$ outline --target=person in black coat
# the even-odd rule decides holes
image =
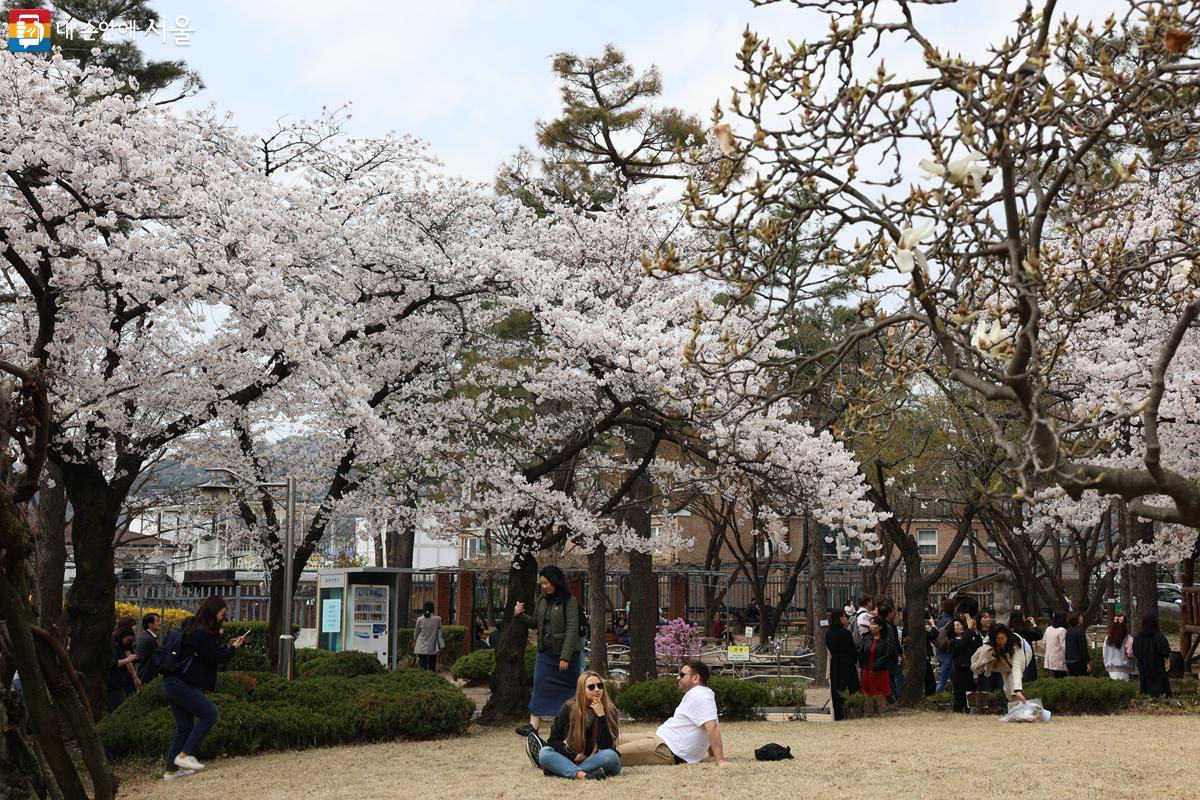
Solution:
[[[966,696],[968,692],[974,691],[976,685],[971,667],[971,658],[983,643],[982,636],[978,633],[975,618],[967,615],[965,626],[961,619],[955,619],[949,633],[949,649],[953,659],[954,670],[952,680],[954,688],[954,712],[966,713],[968,709]]]
[[[134,630],[126,625],[115,632],[113,641],[114,653],[110,662],[107,686],[107,703],[109,712],[113,711],[125,701],[140,686],[140,682],[135,683],[134,676],[130,669],[129,665],[137,661],[137,657],[133,650],[134,646]]]
[[[169,745],[164,780],[170,780],[205,768],[194,755],[218,719],[217,707],[204,695],[215,688],[218,666],[230,660],[236,649],[243,645],[247,634],[233,638],[226,647],[220,644],[221,626],[226,614],[226,602],[218,596],[210,596],[202,602],[194,618],[185,623],[181,654],[184,660],[179,669],[163,676],[162,690],[168,701],[176,723],[176,731]]]
[[[1165,660],[1169,658],[1171,651],[1169,643],[1159,629],[1157,615],[1148,614],[1143,617],[1139,634],[1133,638],[1133,654],[1138,664],[1140,691],[1153,697],[1171,696],[1171,689]]]
[[[829,626],[826,638],[826,646],[830,657],[829,678],[834,721],[846,719],[843,693],[850,694],[860,692],[860,685],[856,666],[858,655],[848,625],[848,617],[843,609],[829,612]]]
[[[142,630],[137,639],[135,647],[137,658],[136,672],[142,684],[149,683],[158,673],[154,663],[153,655],[158,646],[158,638],[161,628],[161,617],[157,614],[152,612],[144,615],[142,619]]]
[[[1068,625],[1066,636],[1066,659],[1068,676],[1083,676],[1091,672],[1091,668],[1087,638],[1082,614],[1074,611],[1067,619]]]

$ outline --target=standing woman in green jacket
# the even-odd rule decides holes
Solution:
[[[518,734],[525,736],[538,729],[542,717],[555,717],[565,702],[574,696],[580,671],[579,652],[579,603],[571,594],[561,568],[550,564],[540,571],[539,582],[541,592],[536,601],[532,616],[525,613],[525,603],[515,603],[514,610],[517,619],[530,628],[536,629],[536,657],[531,698],[529,707],[530,717],[529,724],[517,729]]]

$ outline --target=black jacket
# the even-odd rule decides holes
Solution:
[[[135,647],[135,652],[139,659],[135,663],[138,676],[143,684],[148,683],[159,673],[154,665],[152,657],[159,644],[157,637],[148,630],[142,630],[137,639]]]
[[[584,755],[591,755],[600,750],[609,749],[616,749],[607,721],[595,717],[593,711],[587,709],[590,724],[585,726]],[[556,717],[549,736],[548,745],[564,756],[573,761],[577,753],[570,748],[566,741],[570,728],[570,719],[572,710],[575,706],[575,700],[570,700],[565,703]]]
[[[1033,643],[1044,638],[1044,632],[1035,626],[1033,626],[1017,631],[1017,632],[1025,641],[1029,642],[1032,650]],[[1038,679],[1037,659],[1034,657],[1029,659],[1027,666],[1022,675],[1023,683],[1029,683]]]
[[[964,669],[970,671],[971,659],[975,652],[983,643],[982,636],[976,631],[967,630],[962,636],[957,638],[951,637],[950,642],[950,651],[953,657],[955,669]]]
[[[1078,624],[1067,628],[1065,651],[1065,658],[1068,663],[1075,662],[1088,663],[1089,657],[1085,628]]]
[[[875,658],[872,671],[881,671],[898,665],[898,655],[892,638],[886,633],[879,639],[875,649]],[[866,668],[870,658],[872,642],[876,640],[872,636],[862,639],[859,647],[858,658],[860,667]]]
[[[1143,632],[1133,637],[1133,654],[1138,663],[1140,688],[1143,693],[1153,696],[1170,695],[1171,691],[1164,661],[1171,653],[1170,644],[1161,632]]]
[[[217,636],[198,624],[184,639],[183,653],[193,656],[186,663],[180,675],[185,682],[204,691],[212,691],[215,687],[217,670],[218,666],[230,660],[234,654],[235,647],[221,647]]]
[[[853,643],[851,632],[845,627],[831,627],[826,638],[826,644],[830,657],[830,672],[829,677],[831,688],[835,691],[846,691],[853,693],[861,690],[856,666],[858,655]]]

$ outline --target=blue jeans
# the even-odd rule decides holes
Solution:
[[[895,701],[899,700],[903,683],[903,667],[898,665],[889,668],[890,683],[892,690],[892,696]]]
[[[545,746],[541,750],[538,757],[539,765],[544,769],[556,775],[566,778],[574,778],[578,772],[589,772],[598,768],[603,767],[607,775],[612,776],[619,774],[621,767],[619,755],[615,750],[609,749],[600,750],[588,757],[582,763],[575,763],[549,746]]]
[[[164,676],[162,684],[163,693],[168,699],[176,724],[176,732],[170,743],[166,764],[167,772],[176,770],[174,763],[176,756],[183,752],[194,757],[203,741],[218,720],[218,712],[215,706],[205,695],[203,691],[187,683],[176,675]]]
[[[945,690],[947,685],[951,682],[953,670],[953,655],[948,652],[937,651],[936,656],[939,667],[939,676],[935,692],[939,693]]]

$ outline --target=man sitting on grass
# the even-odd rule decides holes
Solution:
[[[718,767],[731,766],[724,756],[714,692],[706,685],[709,678],[709,667],[697,659],[685,663],[678,672],[677,683],[684,696],[672,717],[658,727],[654,734],[622,741],[619,748],[622,767],[649,765],[668,765],[684,763],[699,763],[708,753],[715,759]]]

